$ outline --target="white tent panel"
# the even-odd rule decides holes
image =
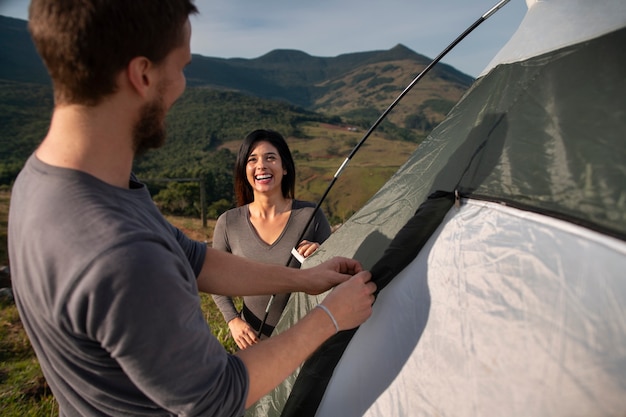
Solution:
[[[564,1],[544,0],[527,0],[528,11],[518,29],[507,43],[492,60],[479,76],[487,74],[495,65],[521,61],[574,44],[586,41],[616,30],[626,26],[626,0],[568,0]]]
[[[492,203],[468,200],[459,209],[453,208],[415,260],[380,293],[371,318],[357,331],[338,364],[317,412],[317,416],[484,416],[623,416],[626,406],[626,243],[562,221]]]

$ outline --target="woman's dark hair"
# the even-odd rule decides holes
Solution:
[[[248,159],[256,143],[261,141],[265,141],[271,144],[278,150],[282,163],[283,167],[286,171],[281,183],[281,189],[283,197],[288,198],[295,198],[295,179],[296,175],[294,162],[289,148],[283,136],[276,131],[263,129],[258,129],[248,134],[243,141],[240,147],[235,165],[234,177],[237,206],[241,206],[251,203],[254,199],[252,187],[247,180],[246,171],[246,167]]]

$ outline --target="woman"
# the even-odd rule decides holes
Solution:
[[[298,268],[301,263],[290,254],[293,248],[304,258],[310,256],[331,233],[330,226],[322,211],[318,210],[301,242],[297,241],[314,210],[315,204],[294,199],[295,177],[295,165],[287,143],[279,133],[269,130],[255,130],[245,138],[239,150],[235,166],[235,192],[238,206],[224,213],[218,218],[213,235],[213,247],[241,256],[264,262],[280,264]],[[258,334],[270,296],[256,296],[244,297],[244,304],[241,313],[237,312],[231,297],[213,295],[214,299],[228,325],[234,340],[241,350],[259,341]],[[277,294],[274,300],[261,334],[261,339],[270,336],[289,298],[289,294]]]

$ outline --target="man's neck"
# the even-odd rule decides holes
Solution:
[[[73,105],[55,107],[49,131],[47,135],[36,152],[37,158],[50,165],[74,169],[88,173],[109,184],[123,188],[128,188],[134,154],[132,140],[132,122],[127,115],[111,107],[110,102],[96,107],[88,107]]]

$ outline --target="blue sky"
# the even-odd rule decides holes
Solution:
[[[207,56],[227,58],[235,57],[255,58],[275,49],[296,49],[314,56],[331,57],[346,53],[389,49],[400,43],[421,54],[434,58],[470,25],[499,1],[497,0],[266,0],[195,0],[201,14],[192,18],[192,52]],[[484,22],[449,53],[442,61],[476,78],[515,31],[526,12],[526,0],[511,0],[507,5]],[[0,0],[0,15],[27,19],[28,2],[24,0]]]

